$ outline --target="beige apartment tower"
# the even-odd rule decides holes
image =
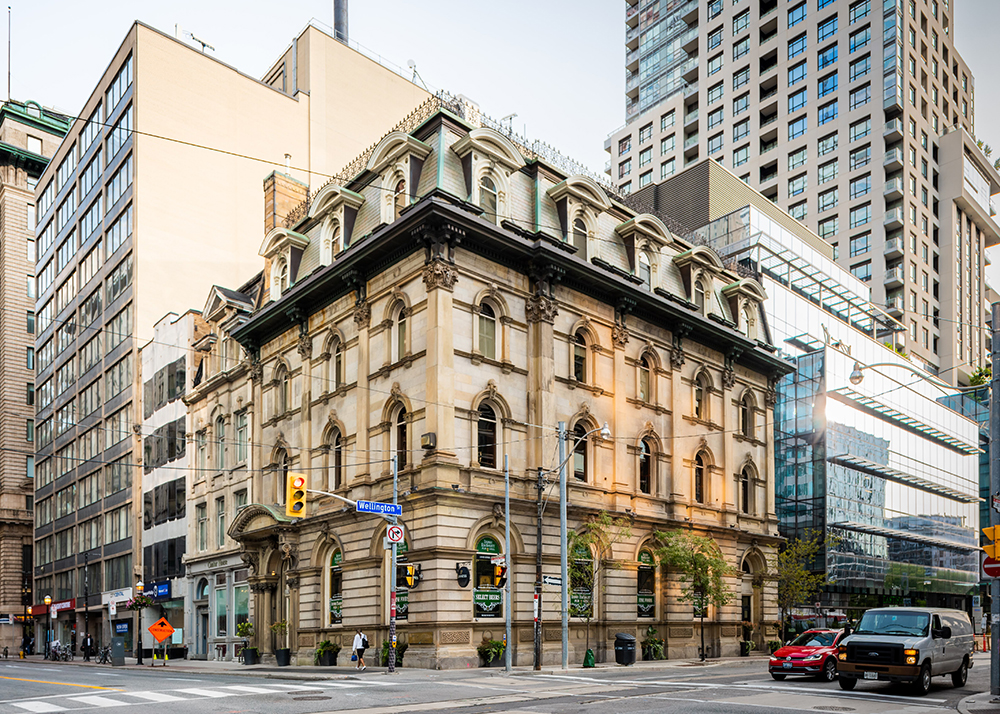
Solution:
[[[312,23],[305,28],[260,81],[141,23],[134,23],[37,186],[37,409],[36,504],[45,504],[35,530],[34,604],[51,595],[54,636],[66,643],[85,626],[103,643],[112,633],[124,635],[131,650],[133,619],[123,612],[114,623],[107,620],[108,604],[128,599],[143,572],[143,521],[138,501],[142,492],[143,384],[153,376],[142,374],[137,350],[152,337],[152,326],[169,312],[183,313],[193,295],[204,295],[213,283],[238,284],[258,269],[253,260],[262,222],[261,183],[272,170],[286,167],[304,186],[316,185],[383,134],[387,125],[425,100],[427,93],[391,70],[342,44]]]
[[[626,5],[626,125],[607,136],[608,172],[625,193],[663,180],[702,159],[712,157],[833,245],[838,262],[872,287],[872,299],[907,327],[894,342],[919,366],[951,383],[964,383],[988,358],[985,250],[1000,239],[991,196],[1000,191],[1000,176],[976,145],[974,134],[974,77],[957,50],[954,34],[957,0],[709,0],[637,0]]]

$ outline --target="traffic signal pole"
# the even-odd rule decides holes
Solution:
[[[991,347],[990,442],[990,500],[1000,493],[1000,302],[994,302],[991,307],[992,326]],[[991,606],[990,628],[991,640],[990,686],[993,697],[1000,697],[1000,619],[1000,579],[994,577],[990,582]],[[989,509],[991,527],[1000,524],[1000,513],[993,507],[991,501]]]
[[[396,609],[397,587],[397,545],[394,541],[391,546],[390,594],[389,632],[390,644],[388,655],[388,673],[394,673],[396,660]],[[397,455],[392,455],[391,464],[393,482],[392,503],[396,506],[398,495],[398,484]],[[398,520],[394,515],[390,520],[390,524],[395,524]]]

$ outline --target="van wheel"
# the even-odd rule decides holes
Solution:
[[[850,677],[840,677],[838,679],[840,687],[844,690],[849,691],[855,688],[857,683],[857,679]]]
[[[964,659],[959,669],[952,673],[952,682],[954,687],[962,687],[966,684],[968,673],[968,664],[966,659]]]
[[[827,682],[832,682],[837,676],[837,669],[836,660],[829,656],[824,663],[823,669],[821,675],[820,674],[821,679]]]
[[[782,673],[772,672],[771,675],[774,680],[781,681],[785,680],[786,676],[786,674]]]
[[[929,692],[931,684],[931,671],[929,663],[925,662],[921,668],[918,678],[914,683],[914,687],[915,693],[921,696],[925,695]]]

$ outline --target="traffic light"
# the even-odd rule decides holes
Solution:
[[[420,574],[415,565],[409,564],[399,564],[397,567],[397,585],[400,587],[405,587],[409,589],[415,588],[418,584],[420,580]]]
[[[494,566],[494,576],[493,580],[495,588],[502,588],[506,584],[507,578],[507,566],[498,564]]]
[[[306,475],[303,473],[289,473],[287,477],[286,486],[286,515],[290,517],[301,518],[306,516],[307,484]]]
[[[1000,540],[1000,526],[992,526],[981,529],[986,538],[994,542],[981,547],[990,558],[997,559],[1000,554],[1000,543],[995,542],[999,540]]]

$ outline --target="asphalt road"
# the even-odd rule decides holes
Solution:
[[[860,714],[927,714],[954,711],[962,697],[988,688],[987,659],[980,657],[965,688],[954,689],[947,678],[936,679],[929,695],[917,698],[907,689],[883,683],[860,682],[853,692],[843,692],[838,685],[800,677],[777,682],[768,676],[764,659],[718,662],[705,666],[683,663],[536,674],[522,671],[509,675],[493,668],[458,671],[402,670],[390,676],[374,671],[309,680],[283,679],[283,673],[183,672],[182,667],[159,669],[113,669],[107,666],[15,661],[0,663],[0,714],[45,714],[122,707],[143,707],[143,714],[311,714],[327,712],[350,712],[357,714],[422,712],[532,714],[629,714],[641,712],[667,712],[671,714],[827,712],[856,712]]]

